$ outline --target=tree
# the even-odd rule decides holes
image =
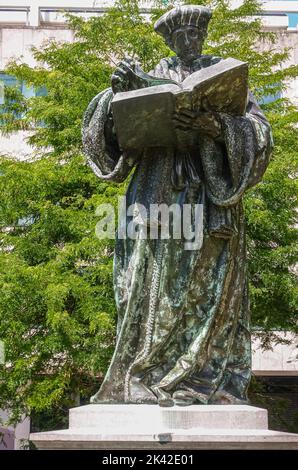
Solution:
[[[34,55],[41,65],[34,68],[20,62],[12,62],[6,71],[36,88],[46,87],[48,94],[25,100],[16,89],[6,90],[6,102],[2,110],[2,133],[17,129],[31,129],[30,142],[40,149],[44,158],[28,163],[17,162],[2,158],[0,183],[2,198],[0,209],[1,238],[0,311],[0,337],[5,343],[7,365],[0,367],[0,408],[11,408],[15,419],[23,413],[37,413],[43,411],[60,416],[61,409],[74,405],[80,394],[83,401],[93,393],[106,370],[114,346],[115,311],[112,287],[113,241],[96,239],[94,230],[97,220],[95,210],[98,204],[105,202],[117,203],[117,196],[125,191],[125,185],[117,186],[100,182],[86,165],[81,149],[81,124],[83,113],[92,97],[108,86],[114,63],[125,55],[137,57],[146,71],[150,70],[159,59],[171,53],[160,38],[153,32],[152,23],[166,8],[158,1],[149,22],[141,14],[136,0],[121,0],[103,16],[86,20],[73,16],[68,17],[69,27],[73,29],[76,41],[70,44],[49,42],[40,49],[33,49]],[[273,126],[275,139],[275,153],[263,182],[249,192],[245,200],[248,229],[248,245],[252,311],[254,326],[267,332],[272,328],[295,330],[294,272],[291,268],[295,261],[294,228],[296,199],[294,178],[297,110],[286,100],[280,98],[262,105]],[[286,87],[287,80],[297,75],[297,67],[283,67],[289,51],[275,52],[273,34],[262,31],[260,20],[251,18],[261,9],[255,0],[245,0],[239,8],[232,10],[227,0],[193,2],[212,6],[214,11],[204,52],[248,61],[250,70],[250,87],[260,101],[264,95],[275,95]],[[262,51],[255,45],[264,44]]]

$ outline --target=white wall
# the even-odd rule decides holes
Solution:
[[[22,450],[26,445],[29,438],[30,430],[30,419],[27,417],[15,427],[10,426],[6,427],[0,424],[0,432],[4,433],[3,441],[0,445],[0,450]],[[9,415],[7,411],[0,410],[0,420],[4,422],[8,421]]]
[[[281,66],[286,67],[293,65],[298,65],[298,30],[285,30],[281,29],[276,31],[277,35],[277,41],[273,48],[277,51],[282,51],[286,48],[290,48],[289,55],[289,59]],[[284,93],[284,96],[288,97],[294,105],[298,106],[298,77],[288,83],[287,89]],[[259,44],[260,50],[265,49],[269,47],[264,44]],[[270,48],[272,47],[270,44]]]
[[[91,13],[96,14],[103,11],[114,4],[115,0],[22,0],[0,0],[0,22],[17,23],[22,23],[32,27],[37,27],[44,22],[60,22],[64,20],[60,12],[64,9],[74,12],[79,10],[87,15]],[[266,15],[270,15],[271,19],[266,18],[265,22],[270,23],[273,28],[277,25],[278,20],[273,16],[277,13],[288,12],[298,12],[298,1],[263,1],[263,11]],[[155,2],[151,0],[139,0],[140,7],[145,11],[150,10]],[[234,8],[240,7],[242,0],[232,0],[231,3]],[[177,0],[177,4],[182,3]],[[10,11],[6,11],[9,6]]]
[[[0,70],[3,70],[11,59],[16,59],[21,58],[21,60],[31,66],[35,66],[36,62],[33,57],[31,50],[32,46],[39,47],[44,43],[51,40],[54,40],[66,42],[73,42],[73,32],[65,27],[45,28],[33,29],[35,28],[17,27],[1,27],[0,23]]]
[[[23,161],[34,158],[35,156],[38,157],[38,151],[28,144],[27,138],[30,136],[30,132],[26,131],[18,131],[20,132],[15,132],[7,136],[0,135],[0,154],[12,158],[16,158],[21,161]]]
[[[272,348],[264,351],[261,347],[261,342],[260,338],[253,337],[252,350],[252,370],[255,375],[264,376],[298,376],[298,336],[288,332],[274,332],[276,336],[290,343],[288,344],[279,344],[275,345],[273,342]]]

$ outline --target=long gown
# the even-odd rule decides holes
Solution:
[[[221,137],[216,139],[201,135],[197,146],[185,152],[163,148],[146,149],[131,155],[121,155],[112,127],[113,123],[110,107],[113,94],[110,88],[93,98],[86,111],[83,124],[83,143],[88,162],[97,176],[103,180],[123,181],[135,167],[126,195],[127,206],[136,202],[148,207],[152,204],[179,204],[183,211],[183,204],[203,204],[203,243],[199,249],[185,250],[184,239],[116,239],[114,262],[114,286],[118,317],[116,348],[110,366],[99,391],[93,398],[94,403],[155,403],[170,405],[174,396],[196,403],[246,403],[251,371],[251,346],[246,264],[245,223],[241,199],[245,191],[260,181],[267,166],[271,151],[272,141],[270,125],[249,92],[245,117],[236,117],[221,113]],[[178,57],[163,58],[151,74],[156,77],[172,79],[179,82],[195,71],[218,62],[219,58],[201,55],[189,66],[184,65]],[[126,216],[125,224],[131,223],[131,216]]]

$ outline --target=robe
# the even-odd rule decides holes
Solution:
[[[173,148],[144,148],[141,152],[121,153],[113,127],[113,119],[110,104],[114,94],[110,88],[97,95],[91,102],[85,114],[83,124],[83,144],[88,163],[99,179],[122,182],[134,168],[126,195],[126,205],[140,203],[146,208],[153,204],[179,204],[183,210],[183,204],[203,204],[202,241],[200,248],[185,250],[185,239],[168,238],[145,239],[138,235],[133,239],[116,237],[114,261],[114,288],[118,315],[117,340],[110,366],[98,393],[91,399],[95,403],[158,403],[162,405],[201,403],[246,403],[251,371],[251,347],[245,239],[245,223],[242,202],[244,192],[260,181],[268,164],[272,146],[271,128],[252,95],[248,95],[245,116],[236,116],[220,113],[221,135],[215,139],[201,134],[196,146],[184,151]],[[209,56],[200,56],[189,66],[183,64],[178,57],[164,58],[150,74],[156,77],[182,81],[193,72],[219,62],[220,58]],[[121,224],[128,225],[133,217],[125,214]]]

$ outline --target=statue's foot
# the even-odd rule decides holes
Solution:
[[[179,390],[173,393],[173,397],[175,405],[182,406],[187,406],[191,405],[195,403],[195,398],[189,393],[183,390]]]
[[[212,397],[210,401],[210,404],[224,405],[247,405],[249,404],[248,400],[246,400],[240,399],[229,393],[224,390],[218,390]]]
[[[161,388],[157,386],[153,386],[152,388],[151,386],[152,391],[153,391],[157,398],[158,405],[162,407],[169,407],[174,406],[174,401],[169,393],[165,391]]]
[[[156,396],[153,390],[144,383],[143,383],[139,377],[132,377],[130,383],[130,391],[129,398],[127,402],[139,404],[157,404],[158,401]]]
[[[95,395],[91,396],[90,401],[91,404],[100,404],[104,402],[99,398],[98,393],[97,392]]]
[[[205,404],[209,401],[206,395],[195,392],[192,393],[191,391],[180,389],[182,390],[178,390],[173,393],[173,397],[175,405],[182,406],[187,406],[195,404]]]
[[[91,397],[90,400],[90,404],[94,404],[98,403],[98,402],[95,395]]]

